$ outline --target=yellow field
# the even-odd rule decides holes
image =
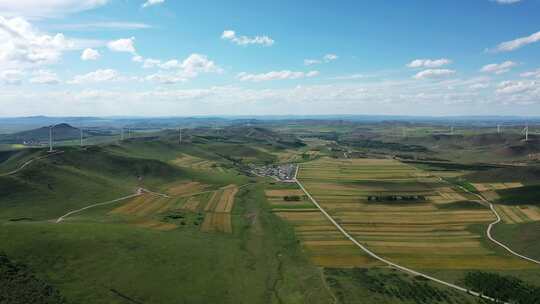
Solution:
[[[314,264],[323,267],[367,267],[373,265],[380,265],[377,261],[371,258],[359,250],[334,227],[311,202],[307,201],[293,202],[284,202],[282,197],[286,195],[305,195],[300,189],[270,189],[266,191],[267,199],[271,205],[301,206],[303,208],[287,209],[273,209],[274,213],[291,224],[295,229],[296,235],[300,239],[302,246]]]
[[[232,233],[231,212],[234,205],[234,200],[239,188],[233,184],[228,186],[214,192],[203,210],[206,212],[204,221],[200,229],[205,232],[217,232]]]
[[[324,209],[354,237],[376,253],[407,266],[425,269],[523,269],[530,266],[516,258],[498,253],[485,244],[484,234],[474,232],[469,227],[474,224],[488,224],[496,219],[489,209],[458,207],[445,208],[446,204],[475,200],[473,196],[440,180],[430,177],[427,173],[392,159],[357,159],[351,160],[322,159],[300,165],[299,179]],[[278,215],[297,226],[297,234],[307,248],[318,247],[342,249],[348,241],[340,239],[335,229],[331,229],[322,214],[303,212],[279,212]],[[524,209],[507,207],[504,211],[508,220],[515,221],[536,218],[538,209]],[[368,200],[368,197],[385,197],[389,195],[410,196],[420,196],[425,199],[380,202]],[[503,183],[489,186],[495,188],[519,186],[516,183]],[[329,259],[319,257],[320,264],[328,263]],[[309,224],[324,229],[310,228]]]
[[[216,163],[208,160],[185,154],[183,154],[179,157],[172,161],[173,164],[177,166],[182,167],[203,170],[210,170],[215,169],[220,171],[224,170],[220,167],[216,166]]]
[[[497,205],[496,208],[503,222],[509,224],[516,224],[535,221],[540,221],[540,209],[536,206],[531,206],[527,205],[521,206],[511,206]]]

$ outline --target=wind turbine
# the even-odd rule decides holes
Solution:
[[[50,125],[49,128],[49,153],[52,153],[53,151],[53,131],[52,133],[54,126],[55,125]]]
[[[183,143],[182,142],[182,129],[180,128],[178,129],[179,133],[179,144]]]
[[[497,124],[497,133],[500,134],[501,132],[501,125],[499,124]]]
[[[525,141],[528,141],[529,140],[528,135],[529,137],[529,128],[528,123],[523,130],[522,133],[523,134],[525,134]]]
[[[80,146],[83,147],[83,129],[81,125],[80,128]]]

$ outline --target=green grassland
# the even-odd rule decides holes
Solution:
[[[8,149],[0,152],[0,251],[1,286],[9,286],[9,303],[28,303],[19,295],[42,295],[43,303],[379,303],[387,304],[446,303],[477,303],[476,299],[430,282],[391,270],[364,254],[331,225],[304,195],[298,195],[298,185],[280,183],[268,178],[249,176],[247,164],[301,162],[300,179],[322,206],[356,238],[377,253],[391,260],[442,279],[480,289],[477,280],[466,281],[469,274],[481,271],[516,277],[532,290],[540,284],[540,271],[533,265],[516,259],[485,238],[486,225],[494,219],[492,213],[457,185],[473,190],[472,182],[523,182],[524,187],[496,191],[504,202],[535,203],[540,176],[530,161],[527,166],[513,166],[512,161],[525,161],[527,153],[510,147],[525,145],[515,131],[502,137],[471,130],[461,130],[452,136],[444,126],[407,125],[404,137],[401,126],[393,124],[371,126],[345,122],[325,123],[313,121],[286,124],[267,124],[268,128],[240,126],[186,129],[179,144],[177,130],[167,130],[139,135],[122,141],[93,138],[95,144],[81,149],[74,140],[59,148],[64,152],[37,161],[12,176],[1,176],[33,158],[47,154],[43,149]],[[144,194],[140,204],[161,203],[176,207],[165,211],[136,214],[114,212],[117,208],[138,202],[138,198],[85,210],[56,225],[55,220],[69,211],[135,193],[139,187],[166,194],[173,186],[190,184],[201,185],[194,193],[165,199]],[[538,220],[526,223],[497,225],[493,234],[520,253],[539,259]],[[207,216],[203,206],[230,186],[239,187],[231,213],[232,233],[202,231],[201,226]],[[169,225],[167,230],[154,229],[139,224],[151,221]],[[196,210],[183,208],[193,199],[202,203]],[[299,200],[286,201],[287,191]],[[536,151],[532,142],[525,151]],[[271,197],[268,190],[282,193]]]

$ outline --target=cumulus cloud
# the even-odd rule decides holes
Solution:
[[[497,93],[502,94],[511,94],[522,93],[530,90],[537,89],[539,86],[539,82],[535,81],[520,81],[511,80],[507,81],[504,81],[498,84],[496,91]]]
[[[525,78],[532,77],[540,78],[540,69],[536,69],[538,70],[525,72],[520,74],[520,76]]]
[[[438,59],[415,59],[406,65],[410,68],[437,68],[446,65],[450,64],[453,62],[449,59],[445,58],[442,58]]]
[[[455,70],[445,69],[428,69],[417,73],[414,77],[416,79],[434,79],[443,78],[451,76],[455,74]]]
[[[481,71],[487,73],[491,73],[499,75],[508,72],[511,68],[516,67],[517,63],[510,61],[506,61],[498,64],[490,64],[486,65],[481,68]]]
[[[235,31],[231,30],[226,30],[221,34],[221,39],[230,41],[238,45],[243,45],[243,46],[252,44],[256,44],[264,46],[272,46],[275,42],[273,39],[268,36],[264,35],[265,36],[256,36],[252,37],[244,36],[237,36]]]
[[[314,77],[319,75],[319,71],[301,72],[297,72],[286,70],[281,71],[272,71],[267,73],[257,74],[251,74],[243,72],[238,74],[237,78],[242,81],[248,81],[257,82],[275,80],[293,79],[306,78]]]
[[[107,4],[108,0],[56,0],[52,1],[36,0],[18,0],[14,1],[8,0],[0,1],[0,10],[3,16],[21,16],[39,18],[50,17],[54,17],[91,9]]]
[[[0,15],[0,67],[14,67],[18,68],[39,65],[56,63],[61,59],[63,52],[79,48],[76,41],[67,39],[64,35],[60,33],[52,35],[42,33],[33,27],[29,22],[22,18],[5,18]]]
[[[188,56],[188,57],[181,61],[174,59],[163,62],[160,60],[154,59],[134,58],[137,61],[143,63],[143,67],[150,68],[158,68],[163,71],[147,76],[146,80],[159,82],[165,84],[171,84],[180,82],[184,82],[197,76],[202,73],[220,73],[223,71],[215,62],[211,60],[205,55],[195,53]]]
[[[83,31],[108,30],[131,30],[148,29],[153,27],[149,24],[143,23],[132,22],[114,21],[108,22],[101,22],[85,23],[67,24],[63,24],[51,25],[47,27],[58,30]]]
[[[32,73],[33,77],[30,78],[30,83],[35,84],[47,84],[49,85],[56,84],[60,83],[60,79],[58,77],[56,73],[46,70],[39,70]]]
[[[320,64],[324,62],[326,63],[337,60],[339,57],[335,54],[325,54],[322,59],[304,59],[304,65],[308,66],[311,65]]]
[[[75,76],[72,80],[68,81],[69,84],[81,84],[96,83],[108,81],[115,81],[119,80],[119,74],[116,70],[110,69],[98,69],[98,70],[86,74],[80,75]]]
[[[473,90],[485,89],[491,86],[490,85],[489,83],[488,83],[476,83],[469,86],[469,88]]]
[[[17,85],[21,84],[23,79],[25,75],[25,72],[20,70],[12,69],[11,70],[7,70],[0,72],[0,79],[4,84],[13,85]]]
[[[107,46],[111,51],[118,52],[125,52],[130,53],[136,55],[136,50],[134,45],[135,41],[135,37],[131,37],[129,38],[125,38],[112,41],[110,41],[107,45]]]
[[[491,0],[492,2],[496,2],[496,3],[505,5],[508,4],[513,4],[521,2],[521,0]]]
[[[164,3],[166,1],[164,0],[148,0],[143,4],[142,5],[143,9],[144,8],[155,5]]]
[[[101,55],[100,55],[99,51],[94,49],[88,48],[87,48],[82,52],[81,57],[81,59],[84,61],[96,60],[100,58]]]
[[[493,51],[498,52],[506,52],[513,51],[530,44],[540,41],[540,31],[539,31],[528,36],[519,38],[512,40],[500,43]]]

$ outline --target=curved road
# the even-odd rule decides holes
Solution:
[[[18,168],[12,171],[2,174],[0,174],[0,178],[1,177],[12,175],[17,173],[22,170],[29,165],[35,161],[42,159],[47,158],[51,156],[63,153],[63,151],[56,151],[40,157],[38,157],[31,159],[24,163]]]
[[[494,222],[490,223],[486,231],[487,237],[494,243],[498,245],[510,253],[520,258],[536,264],[540,265],[540,261],[531,258],[520,254],[516,252],[510,248],[506,245],[499,241],[494,238],[491,233],[494,226],[500,222],[501,222],[501,218],[496,209],[493,203],[492,203],[480,194],[474,193],[460,185],[457,186],[466,192],[476,196],[483,202],[487,204],[491,210],[495,215],[497,219]],[[442,180],[444,179],[438,177]]]
[[[363,251],[373,258],[383,263],[402,271],[413,275],[422,277],[426,279],[469,294],[484,299],[499,303],[509,304],[509,303],[498,300],[467,289],[462,287],[436,278],[428,275],[397,264],[390,261],[376,254],[360,243],[353,237],[339,224],[330,216],[310,194],[304,187],[300,181],[296,178],[299,170],[299,165],[297,165],[295,177],[296,183],[313,203],[334,226],[347,238]]]

